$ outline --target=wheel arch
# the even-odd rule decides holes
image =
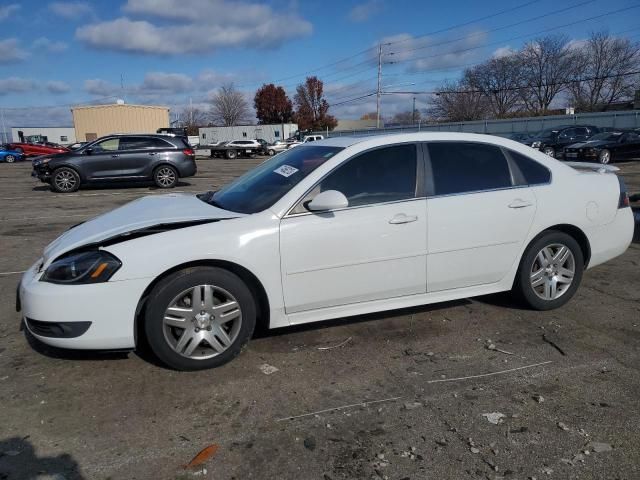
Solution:
[[[540,236],[550,231],[559,231],[567,234],[574,238],[581,248],[584,260],[584,267],[587,268],[591,257],[591,249],[589,240],[584,231],[575,225],[567,224],[557,224],[548,227],[541,231],[534,237],[530,241],[524,251],[526,251],[533,242],[537,240]]]
[[[78,166],[71,164],[67,163],[63,163],[58,165],[50,166],[51,176],[58,170],[62,168],[67,168],[73,170],[79,176],[81,183],[86,182],[88,178],[81,170]]]
[[[222,268],[235,274],[243,280],[249,288],[257,304],[257,309],[256,328],[265,330],[269,328],[270,320],[269,300],[265,289],[261,281],[250,270],[236,263],[224,260],[210,259],[204,259],[200,260],[195,260],[177,265],[161,273],[146,287],[139,300],[136,308],[134,322],[134,338],[136,346],[138,345],[138,340],[144,333],[144,313],[148,297],[152,289],[162,280],[168,276],[178,271],[188,268],[207,266]]]

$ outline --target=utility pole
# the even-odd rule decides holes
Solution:
[[[416,97],[413,97],[413,101],[412,116],[412,124],[415,125],[415,116],[416,110],[415,105],[416,101]]]
[[[380,110],[381,88],[382,62],[382,44],[379,44],[378,53],[378,64],[377,87],[377,91],[376,98],[377,96],[376,118],[376,128],[380,128]]]
[[[0,109],[0,115],[1,125],[2,131],[3,143],[8,143],[7,140],[7,136],[5,128],[4,113],[4,109]]]

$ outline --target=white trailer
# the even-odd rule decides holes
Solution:
[[[208,145],[215,145],[221,142],[226,142],[240,140],[253,140],[262,139],[269,143],[272,143],[278,140],[283,141],[292,136],[298,131],[298,124],[286,123],[284,124],[258,125],[252,125],[225,127],[205,127],[199,128],[199,141],[200,147],[204,148]]]

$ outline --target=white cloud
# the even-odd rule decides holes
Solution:
[[[18,62],[23,60],[29,55],[26,51],[20,48],[18,41],[14,38],[9,38],[4,40],[0,40],[0,63],[9,63]]]
[[[312,25],[295,13],[277,13],[270,6],[247,2],[231,3],[226,0],[201,1],[197,0],[129,0],[122,9],[128,14],[144,18],[135,20],[127,16],[80,27],[76,32],[76,38],[95,48],[146,54],[177,54],[210,52],[222,47],[269,48],[278,46],[287,40],[308,35],[312,32]],[[156,23],[152,19],[161,20]]]
[[[92,13],[92,9],[90,5],[85,2],[77,1],[73,1],[69,2],[54,2],[49,5],[49,8],[54,14],[67,19],[76,19]]]
[[[504,46],[496,49],[492,54],[492,58],[500,58],[509,56],[516,52],[516,51],[509,46]]]
[[[188,76],[183,74],[158,72],[150,72],[145,75],[143,82],[137,89],[142,93],[183,93],[189,91],[193,88],[193,80]]]
[[[32,80],[20,77],[9,77],[7,78],[0,79],[0,95],[3,95],[15,93],[23,93],[31,91],[36,88],[36,84]]]
[[[67,83],[60,81],[48,81],[45,86],[48,92],[54,94],[63,94],[68,92],[72,89]]]
[[[4,6],[0,6],[0,21],[4,20],[8,18],[15,12],[20,9],[20,5],[18,4],[11,4]]]
[[[364,22],[381,11],[383,6],[381,0],[370,0],[363,3],[357,5],[351,9],[348,16],[351,21],[356,22]]]
[[[50,53],[59,53],[66,50],[69,46],[64,42],[51,40],[45,37],[41,37],[33,41],[32,45],[32,49],[44,51]]]
[[[113,84],[102,79],[87,79],[84,83],[84,90],[88,93],[92,95],[99,96],[108,96],[113,95],[121,89],[119,87]]]

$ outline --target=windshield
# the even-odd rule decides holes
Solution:
[[[285,151],[279,154],[246,173],[214,194],[206,198],[201,198],[206,202],[223,209],[235,212],[250,214],[262,211],[270,207],[309,174],[337,153],[343,149],[339,147],[317,146],[305,146]]]
[[[619,139],[622,135],[622,132],[604,132],[594,135],[589,138],[589,141],[595,140],[602,141],[615,141]]]
[[[559,130],[556,128],[552,128],[550,129],[542,130],[535,135],[535,138],[547,138],[555,136],[558,132]]]

